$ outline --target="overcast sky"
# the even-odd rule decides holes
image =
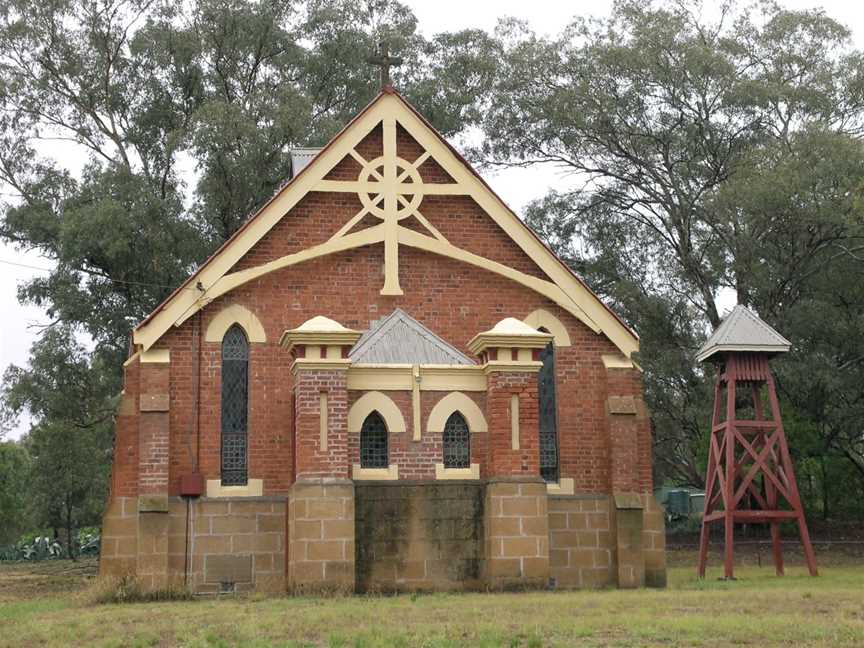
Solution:
[[[538,33],[555,34],[575,15],[606,15],[612,4],[611,0],[599,0],[567,2],[559,0],[535,0],[529,3],[522,0],[471,1],[461,0],[402,0],[412,7],[418,19],[420,29],[427,37],[439,31],[452,31],[473,27],[492,30],[500,17],[511,16],[526,20]],[[18,304],[16,293],[17,285],[41,272],[0,263],[0,375],[11,364],[26,364],[29,347],[37,334],[32,325],[47,321],[47,315],[39,309]],[[559,180],[552,169],[513,169],[486,176],[493,188],[518,212],[532,199],[540,197]],[[860,27],[864,14],[864,4],[859,0],[826,0],[814,2],[806,0],[780,0],[780,5],[797,9],[823,7],[830,16],[850,27],[858,47],[864,47],[864,30]],[[0,242],[0,260],[39,267],[46,267],[51,264],[34,253],[26,254]],[[21,436],[27,424],[23,420],[18,430],[13,431],[13,436]],[[73,165],[79,168],[80,160]]]

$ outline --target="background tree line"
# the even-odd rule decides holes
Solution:
[[[710,9],[695,2],[619,0],[607,20],[577,18],[555,38],[539,37],[518,21],[502,20],[494,34],[471,29],[423,37],[409,8],[390,0],[194,0],[188,3],[156,1],[11,0],[0,14],[0,179],[14,196],[3,205],[0,238],[53,260],[54,271],[21,285],[19,299],[45,308],[52,320],[31,350],[29,367],[10,367],[2,382],[2,412],[7,425],[27,411],[34,423],[23,441],[0,444],[0,511],[9,537],[31,524],[69,530],[98,521],[109,473],[113,414],[131,329],[288,178],[290,147],[323,144],[377,93],[377,70],[363,62],[383,37],[406,64],[392,72],[396,86],[444,135],[483,134],[471,157],[489,165],[555,165],[572,172],[559,188],[531,204],[525,218],[641,334],[647,398],[651,407],[658,482],[701,485],[709,416],[711,376],[693,362],[694,351],[722,316],[717,300],[733,294],[794,341],[794,352],[774,364],[808,507],[827,516],[860,516],[864,507],[864,435],[861,428],[864,339],[861,302],[864,67],[846,29],[818,11],[790,12],[771,4]],[[52,152],[58,140],[82,150],[80,169]]]

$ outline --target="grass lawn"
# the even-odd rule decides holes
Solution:
[[[754,645],[864,646],[864,564],[824,567],[819,578],[809,578],[801,567],[790,567],[786,578],[776,578],[769,567],[746,566],[737,570],[737,582],[719,581],[716,567],[703,582],[696,580],[691,566],[670,568],[670,584],[667,590],[551,592],[511,594],[442,594],[411,596],[331,598],[231,598],[186,602],[97,606],[86,602],[80,591],[87,567],[54,562],[43,566],[0,566],[0,646],[426,646],[697,646]]]

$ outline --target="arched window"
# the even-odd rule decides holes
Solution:
[[[460,412],[456,411],[451,414],[445,424],[443,435],[443,462],[445,468],[470,468],[470,435],[468,426],[465,419]]]
[[[361,468],[389,468],[388,440],[388,432],[384,420],[377,411],[373,411],[367,416],[362,425],[360,435],[360,462]]]
[[[559,478],[558,444],[557,425],[557,405],[555,383],[555,355],[554,346],[551,341],[540,353],[541,368],[538,375],[539,426],[540,440],[540,475],[546,482],[557,482]]]
[[[225,485],[245,485],[247,481],[248,384],[249,346],[246,336],[242,328],[235,324],[229,328],[222,340],[221,391],[221,482]]]

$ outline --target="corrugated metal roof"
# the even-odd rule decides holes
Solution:
[[[703,345],[697,353],[696,359],[701,362],[718,353],[739,351],[746,352],[781,353],[788,352],[791,347],[791,343],[751,311],[742,305],[737,305]]]
[[[349,357],[353,363],[394,364],[448,364],[471,365],[476,363],[403,311],[397,308],[393,313],[374,323],[351,350]]]
[[[298,175],[317,155],[322,149],[320,148],[307,147],[305,148],[295,148],[290,150],[292,173],[292,177]]]

